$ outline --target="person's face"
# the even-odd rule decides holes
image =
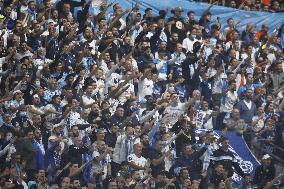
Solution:
[[[27,134],[27,138],[31,140],[35,137],[34,136],[33,132],[28,132]]]
[[[118,109],[117,107],[116,114],[117,116],[122,117],[124,116],[124,109],[120,107]]]
[[[230,4],[231,9],[232,8],[236,8],[236,2],[235,1],[231,1]]]
[[[30,2],[28,5],[29,9],[31,9],[33,12],[36,8],[36,6],[35,2]]]
[[[119,131],[119,127],[117,126],[112,126],[111,129],[112,134],[113,133],[117,133]]]
[[[33,116],[33,117],[32,121],[33,119],[33,124],[36,125],[40,124],[41,120],[41,119],[40,115],[37,115]]]
[[[22,24],[21,23],[17,23],[15,26],[15,31],[20,32],[22,29]]]
[[[234,25],[234,21],[235,20],[231,19],[228,21],[228,25],[231,27],[235,26]]]
[[[274,112],[274,106],[271,102],[271,104],[269,104],[268,109],[269,112]]]
[[[210,78],[209,77],[208,73],[204,73],[206,74],[203,74],[203,80],[206,81]]]
[[[156,144],[156,150],[161,151],[163,147],[163,145],[162,141],[158,141]]]
[[[63,12],[68,13],[70,12],[70,5],[66,3],[66,4],[63,5]]]
[[[99,23],[99,28],[102,29],[107,27],[107,25],[106,20],[101,20]]]
[[[280,6],[278,1],[274,1],[273,5],[273,9],[277,11],[280,10]]]
[[[271,163],[271,159],[269,158],[270,159],[266,159],[262,160],[263,167],[264,166],[269,166]]]
[[[173,94],[171,98],[171,101],[174,103],[178,103],[179,99],[179,98],[178,94]]]
[[[204,111],[207,111],[208,109],[208,102],[204,101],[203,100],[202,107]]]
[[[117,183],[115,182],[110,182],[108,186],[108,189],[117,189]]]
[[[125,37],[124,40],[125,44],[130,44],[131,40],[131,38],[129,37]]]
[[[82,139],[78,137],[76,138],[75,139],[75,143],[78,147],[79,146],[82,144]]]
[[[181,15],[181,11],[175,11],[174,14],[176,17],[180,17]]]
[[[252,90],[248,90],[245,92],[245,96],[247,99],[251,99],[252,97],[253,91]]]
[[[99,130],[96,135],[98,139],[103,140],[104,140],[105,134],[104,130]]]
[[[38,176],[41,180],[42,179],[45,177],[45,171],[43,170],[39,170],[38,172]]]
[[[15,95],[15,99],[18,101],[20,101],[22,98],[23,94],[21,93],[16,93]]]
[[[61,183],[62,187],[63,188],[65,189],[70,188],[70,178],[69,177],[65,177],[65,179],[64,177]]]
[[[183,188],[187,189],[191,189],[191,180],[189,179],[185,179],[183,182]]]
[[[172,40],[176,42],[177,40],[178,42],[178,35],[179,34],[176,33],[172,34]]]
[[[40,31],[41,27],[41,25],[39,24],[35,24],[34,27],[35,32],[36,31]]]
[[[149,144],[150,142],[148,135],[143,135],[142,140],[143,144]]]
[[[193,153],[192,145],[187,145],[184,150],[184,154],[187,155],[189,155]]]
[[[27,49],[27,44],[26,43],[22,43],[21,46],[22,51],[26,51]]]
[[[164,50],[166,49],[167,45],[167,43],[165,42],[161,42],[160,44],[160,48]]]
[[[196,37],[197,32],[196,28],[195,30],[194,28],[191,33],[191,35],[195,35]]]
[[[264,107],[259,107],[258,110],[258,114],[261,115],[264,113]]]
[[[224,168],[223,165],[219,164],[221,165],[217,165],[215,168],[215,170],[218,174],[222,174],[224,172]]]
[[[195,19],[195,14],[194,13],[190,13],[189,15],[189,19],[190,21],[194,21]]]
[[[141,127],[142,126],[137,125],[136,127],[135,125],[134,131],[136,136],[140,136],[142,134]]]
[[[73,126],[75,127],[72,127],[72,131],[73,135],[74,136],[78,137],[79,135],[79,130],[77,126]]]
[[[229,140],[224,140],[222,143],[222,148],[224,149],[228,149],[229,147]]]
[[[105,151],[106,147],[106,145],[104,141],[99,141],[97,142],[98,148],[98,150],[102,152]]]
[[[89,85],[87,88],[87,91],[86,91],[88,95],[91,95],[93,92],[93,86]]]
[[[71,104],[72,108],[76,109],[78,106],[78,101],[75,99],[72,100],[72,106]]]
[[[188,179],[189,178],[189,174],[188,170],[184,169],[181,173],[181,177],[184,181],[184,179]]]
[[[253,82],[253,75],[249,74],[247,77],[246,81],[248,82],[246,83],[252,84]]]
[[[210,21],[211,21],[212,16],[210,15],[212,14],[207,14],[206,17],[207,20]]]
[[[282,64],[277,64],[277,67],[276,68],[278,72],[283,72]]]
[[[269,11],[269,7],[267,6],[263,6],[263,9],[261,10],[265,11]]]
[[[182,52],[182,45],[181,44],[177,44],[176,49],[176,50],[178,53]]]
[[[59,96],[55,98],[55,103],[59,105],[61,102],[61,96],[60,98]]]
[[[232,118],[236,120],[240,118],[240,114],[238,109],[233,109],[232,112]]]
[[[97,69],[95,73],[95,76],[100,79],[101,77],[102,79],[103,74],[103,70],[99,69]]]
[[[5,13],[7,16],[11,16],[10,15],[12,11],[11,7],[9,6],[8,5],[5,9]]]
[[[36,105],[38,105],[40,102],[40,98],[38,97],[34,97],[33,99],[33,103]]]
[[[11,115],[6,113],[5,115],[4,113],[4,122],[6,123],[10,123],[11,119]]]
[[[150,11],[147,11],[146,16],[151,17],[152,17],[153,13],[152,10],[148,10]]]
[[[52,17],[56,19],[57,17],[58,19],[58,11],[56,10],[55,9],[52,13]]]
[[[35,138],[37,139],[41,139],[41,135],[42,137],[41,132],[40,130],[36,130],[34,133]]]
[[[230,86],[231,90],[235,91],[236,89],[236,83],[232,83]]]
[[[114,11],[118,13],[120,13],[122,10],[121,6],[119,5],[121,4],[116,4],[114,7]]]
[[[138,143],[134,145],[134,151],[136,155],[141,155],[142,151],[142,145]]]
[[[127,127],[126,134],[128,137],[133,135],[134,131],[135,130],[131,127]]]

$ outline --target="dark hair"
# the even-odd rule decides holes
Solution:
[[[190,14],[195,14],[195,12],[193,11],[188,11],[187,14],[188,17]]]

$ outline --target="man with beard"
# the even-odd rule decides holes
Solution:
[[[74,144],[75,138],[80,136],[80,134],[79,129],[77,125],[75,125],[71,127],[71,132],[68,139],[68,144],[69,146]]]
[[[283,80],[284,82],[284,77],[283,66],[280,60],[275,66],[276,67],[274,71],[273,69],[272,75],[271,73],[270,78],[272,79],[273,85],[273,89],[275,89],[279,88],[280,85]]]
[[[253,90],[251,89],[247,89],[244,94],[245,96],[245,98],[238,103],[237,106],[236,106],[240,113],[240,118],[244,120],[247,124],[251,125],[253,116],[255,116],[257,112],[257,109],[255,104],[252,100]]]

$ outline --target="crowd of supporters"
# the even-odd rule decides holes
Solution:
[[[150,7],[142,11],[138,4],[123,10],[119,2],[112,3],[101,0],[82,1],[64,0],[3,0],[0,5],[0,185],[1,189],[74,189],[105,189],[140,189],[144,188],[159,189],[228,189],[236,188],[247,189],[257,188],[266,189],[283,188],[283,174],[279,174],[274,165],[283,163],[284,149],[284,25],[276,29],[275,33],[269,33],[269,24],[262,25],[260,30],[256,29],[255,23],[248,24],[245,30],[239,30],[237,20],[229,18],[225,26],[220,25],[222,18],[213,21],[210,9],[214,4],[206,10],[200,19],[196,20],[194,10],[185,13],[182,7],[177,7],[170,10],[160,10],[156,16]],[[242,137],[261,164],[253,173],[245,172],[230,148],[230,140],[225,137],[227,132],[233,132]],[[281,11],[282,1],[261,1],[245,2],[227,1],[222,2],[231,7],[241,6],[246,10],[260,9],[274,12]],[[243,183],[236,183],[232,177],[237,174]],[[225,136],[217,137],[213,131],[220,131]]]

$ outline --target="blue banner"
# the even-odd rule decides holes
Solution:
[[[221,18],[222,28],[224,28],[227,24],[226,22],[228,18],[233,18],[236,22],[240,20],[240,25],[236,28],[240,31],[243,31],[248,23],[255,23],[258,31],[260,29],[262,24],[267,24],[269,27],[269,33],[271,33],[276,29],[281,26],[284,22],[284,13],[274,13],[255,11],[248,11],[236,9],[220,6],[213,6],[210,11],[212,14],[212,20],[214,23],[218,16]],[[139,1],[131,0],[120,0],[116,2],[119,2],[124,9],[131,7],[134,7],[137,2],[139,5],[140,13],[144,14],[145,9],[149,7],[153,9],[154,14],[157,15],[159,10],[168,8],[170,10],[174,8],[179,6],[184,9],[183,16],[185,18],[188,11],[195,11],[196,15],[196,19],[199,19],[203,13],[210,5],[205,3],[195,2],[191,2],[187,0],[169,0],[165,1],[159,0],[143,0]],[[167,17],[173,16],[169,10]]]
[[[225,132],[218,131],[214,131],[214,136],[218,139],[222,136],[227,137],[229,140],[230,144],[230,148],[229,148],[234,154],[241,168],[244,172],[244,173],[249,174],[253,176],[255,170],[260,164],[256,158],[252,153],[248,147],[243,137],[234,132],[229,131]],[[240,183],[243,181],[241,177],[235,173],[234,173],[233,177],[232,177],[235,182]],[[201,132],[207,130],[201,129],[197,129],[196,132],[197,134]]]

